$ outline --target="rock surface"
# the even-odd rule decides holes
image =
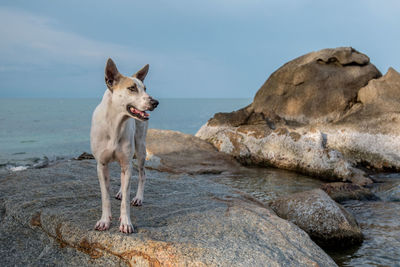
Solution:
[[[347,247],[352,245],[361,243],[363,239],[362,233],[354,217],[339,204],[332,200],[325,192],[319,189],[293,194],[287,197],[277,199],[270,203],[270,207],[275,211],[277,215],[292,222],[308,233],[312,239],[322,246],[327,247]]]
[[[390,67],[388,71],[382,78],[372,80],[364,87],[359,90],[358,95],[357,101],[365,106],[364,110],[367,110],[375,115],[379,115],[383,112],[398,112],[400,109],[400,75],[397,71]]]
[[[321,185],[321,189],[327,193],[331,198],[337,202],[341,202],[349,200],[376,200],[379,198],[368,189],[353,183],[333,182],[335,183],[328,183]]]
[[[286,127],[281,127],[273,131],[269,130],[264,127],[260,126],[256,129],[245,126],[234,127],[220,126],[222,127],[205,125],[200,129],[196,135],[212,143],[218,150],[234,156],[240,162],[244,164],[251,164],[276,167],[300,172],[309,175],[319,177],[324,180],[333,181],[349,181],[363,185],[373,182],[363,176],[363,172],[352,167],[352,164],[344,158],[340,152],[326,147],[326,137],[324,133],[314,128],[309,128],[305,127],[293,129]]]
[[[298,227],[276,216],[268,207],[225,186],[184,174],[178,175],[149,170],[143,207],[132,207],[132,221],[138,232],[130,235],[118,233],[119,201],[115,199],[111,200],[113,220],[110,231],[102,232],[94,231],[93,227],[101,212],[100,203],[100,193],[94,160],[61,162],[44,169],[33,169],[9,174],[0,178],[0,256],[3,266],[25,265],[40,266],[233,266],[261,266],[268,262],[268,266],[336,266],[334,262]],[[115,178],[119,177],[119,166],[114,164],[110,166],[111,176],[111,192],[117,192],[119,185]],[[136,187],[136,178],[131,186]]]
[[[333,124],[324,125],[320,128],[328,134],[327,146],[333,149],[341,151],[345,157],[357,162],[365,164],[377,170],[400,170],[400,74],[393,69],[391,67],[384,76],[378,79],[370,81],[367,86],[360,89],[358,96],[358,103],[353,106],[345,117]]]
[[[307,54],[291,61],[274,72],[256,94],[251,108],[257,113],[262,113],[264,116],[272,118],[277,117],[290,121],[294,121],[300,123],[311,123],[332,121],[341,117],[351,106],[357,98],[357,93],[361,87],[365,86],[372,79],[380,77],[381,74],[375,66],[371,64],[368,57],[350,47],[344,47],[333,49],[325,49]]]
[[[400,170],[400,96],[400,74],[391,68],[383,78],[367,56],[348,47],[346,48],[326,49],[304,55],[287,63],[273,73],[257,93],[252,104],[232,113],[216,113],[195,135],[211,143],[219,150],[232,155],[244,164],[267,165],[293,170],[309,175],[317,176],[323,179],[333,181],[348,181],[361,185],[373,183],[361,170],[355,168],[358,164],[365,165],[377,170],[387,169]]]
[[[204,174],[210,173],[217,174],[224,172],[232,172],[241,167],[232,157],[226,154],[218,152],[211,144],[195,136],[175,131],[167,130],[149,129],[146,141],[146,147],[148,155],[146,165],[155,169],[175,173]]]

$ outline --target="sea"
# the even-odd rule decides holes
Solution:
[[[13,99],[0,99],[0,169],[5,169],[16,171],[32,167],[40,167],[45,166],[54,161],[73,158],[84,152],[90,152],[90,133],[91,117],[94,109],[100,102],[101,98],[79,99],[25,99],[15,98]],[[160,104],[154,111],[150,112],[149,128],[165,129],[174,130],[190,134],[195,134],[201,126],[217,112],[230,112],[246,106],[252,102],[251,98],[239,99],[174,99],[159,99]]]

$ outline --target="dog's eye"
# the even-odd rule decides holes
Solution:
[[[146,87],[144,87],[144,91],[146,91]]]
[[[136,85],[133,85],[133,86],[126,88],[129,90],[133,92],[138,92]]]

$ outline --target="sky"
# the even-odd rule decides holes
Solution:
[[[312,51],[343,46],[350,46],[369,56],[372,62],[384,74],[391,65],[400,72],[400,0],[290,0],[271,1],[263,0],[201,0],[105,1],[7,0],[1,0],[0,7],[0,97],[47,98],[89,98],[101,97],[106,88],[104,81],[104,68],[107,58],[111,57],[116,63],[120,72],[130,76],[146,64],[150,64],[150,70],[145,82],[148,92],[156,98],[252,98],[271,73],[290,60]]]

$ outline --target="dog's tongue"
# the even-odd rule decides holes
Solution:
[[[143,117],[149,117],[149,114],[143,111],[140,111],[132,107],[131,106],[130,111],[135,114],[139,114]]]

